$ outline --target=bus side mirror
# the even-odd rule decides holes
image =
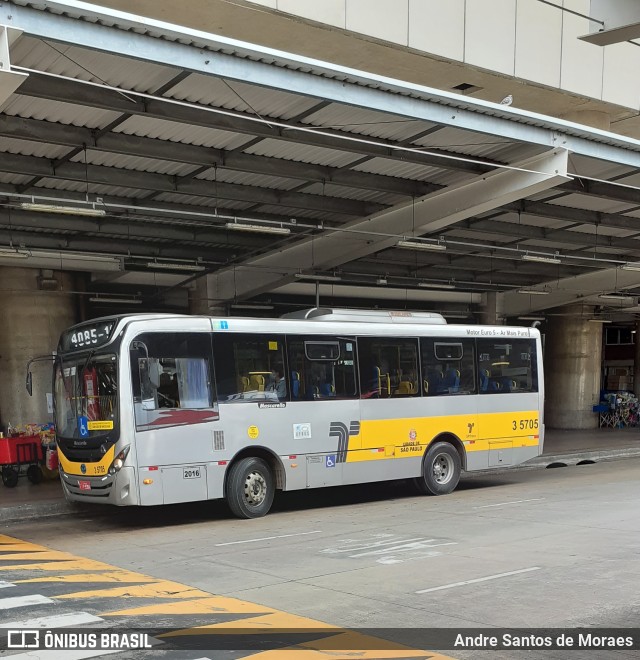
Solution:
[[[30,397],[31,395],[32,397],[32,373],[28,370],[26,377],[26,389]]]

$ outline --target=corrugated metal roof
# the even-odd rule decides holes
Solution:
[[[132,198],[142,198],[148,195],[150,191],[133,188],[129,188],[104,185],[100,185],[89,183],[88,190],[90,194],[104,196],[110,195],[115,197]],[[80,181],[71,181],[64,179],[59,179],[43,178],[36,184],[36,188],[52,189],[83,193],[87,192],[87,183]]]
[[[88,107],[70,103],[35,98],[15,94],[2,108],[2,112],[9,115],[48,121],[58,123],[91,128],[101,128],[109,124],[121,115],[120,113]]]
[[[271,139],[263,139],[258,143],[245,149],[245,153],[301,162],[334,167],[345,167],[361,158],[360,155],[327,148]]]
[[[249,136],[235,133],[166,120],[134,115],[130,117],[114,129],[114,133],[121,133],[145,137],[219,149],[227,149],[232,150],[240,147],[251,139]]]
[[[403,202],[407,202],[407,196],[403,195],[398,195],[372,190],[366,190],[342,187],[328,183],[324,185],[321,183],[316,183],[305,188],[305,193],[313,194],[319,196],[325,195],[330,197],[377,202],[388,205],[392,205]]]
[[[598,211],[606,213],[622,213],[638,205],[621,202],[616,202],[609,199],[605,199],[590,195],[584,195],[570,194],[565,196],[554,199],[548,203],[554,205],[575,208],[585,210]]]
[[[300,185],[305,182],[300,180],[259,174],[248,173],[220,168],[216,170],[212,168],[196,176],[195,178],[214,182],[216,181],[235,184],[282,190],[290,190]]]
[[[178,71],[160,65],[122,57],[95,50],[90,50],[46,41],[26,36],[17,41],[12,48],[12,65],[36,69],[47,72],[110,85],[126,89],[144,92],[153,92],[173,78]]]
[[[170,90],[169,97],[203,105],[209,105],[243,112],[260,117],[271,117],[285,120],[290,119],[308,110],[318,104],[317,100],[304,97],[282,91],[249,85],[236,81],[230,81],[197,74],[192,74]]]
[[[57,146],[39,142],[14,139],[0,136],[0,151],[14,154],[18,154],[43,158],[54,160],[59,158],[68,153],[69,149],[68,147]]]
[[[184,176],[189,174],[197,169],[196,165],[177,163],[175,162],[109,153],[88,149],[86,153],[86,159],[89,164],[120,169],[135,170],[135,171],[156,173],[179,176]],[[76,155],[71,161],[75,162],[85,163],[85,153],[83,152]]]
[[[400,141],[405,141],[434,126],[428,122],[422,121],[377,111],[343,105],[332,104],[319,110],[305,119],[304,123],[310,125],[358,135],[363,135],[387,140]]]
[[[205,206],[213,213],[217,207],[219,211],[224,210],[243,210],[251,207],[254,203],[245,202],[234,200],[221,199],[217,200],[210,198],[199,196],[171,193],[161,193],[156,196],[155,201],[176,204],[184,204],[200,208],[193,210],[201,212]]]

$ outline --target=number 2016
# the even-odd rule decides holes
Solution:
[[[512,430],[518,430],[538,429],[539,425],[537,419],[524,419],[519,421],[513,420],[512,425]]]

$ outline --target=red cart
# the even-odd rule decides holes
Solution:
[[[15,487],[25,467],[27,479],[36,485],[42,481],[43,475],[40,465],[43,459],[43,449],[40,436],[17,436],[0,438],[0,462],[2,482],[7,487]]]

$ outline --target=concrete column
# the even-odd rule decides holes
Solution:
[[[26,363],[32,358],[39,355],[50,354],[56,349],[61,332],[76,322],[74,279],[70,274],[54,271],[43,272],[36,269],[0,267],[0,308],[2,315],[0,326],[0,420],[4,429],[10,423],[15,426],[30,423],[44,423],[53,419],[52,414],[48,413],[46,394],[52,391],[52,364],[48,362],[38,362],[33,365],[33,396],[29,397],[25,387]]]
[[[634,394],[638,397],[640,397],[640,322],[637,322],[635,326],[634,343]]]
[[[545,341],[545,424],[551,428],[566,429],[579,429],[596,428],[598,424],[598,416],[592,410],[592,406],[598,403],[601,384],[602,340],[602,324],[588,321],[594,309],[581,305],[571,305],[557,310],[549,317]]]
[[[210,296],[210,289],[207,277],[201,277],[193,283],[188,292],[189,300],[189,314],[194,315],[200,315],[224,317],[228,315],[226,305],[215,304],[218,302]]]
[[[504,308],[504,297],[502,293],[492,292],[483,293],[483,299],[481,305],[481,324],[486,325],[501,325],[505,323],[503,308]]]

